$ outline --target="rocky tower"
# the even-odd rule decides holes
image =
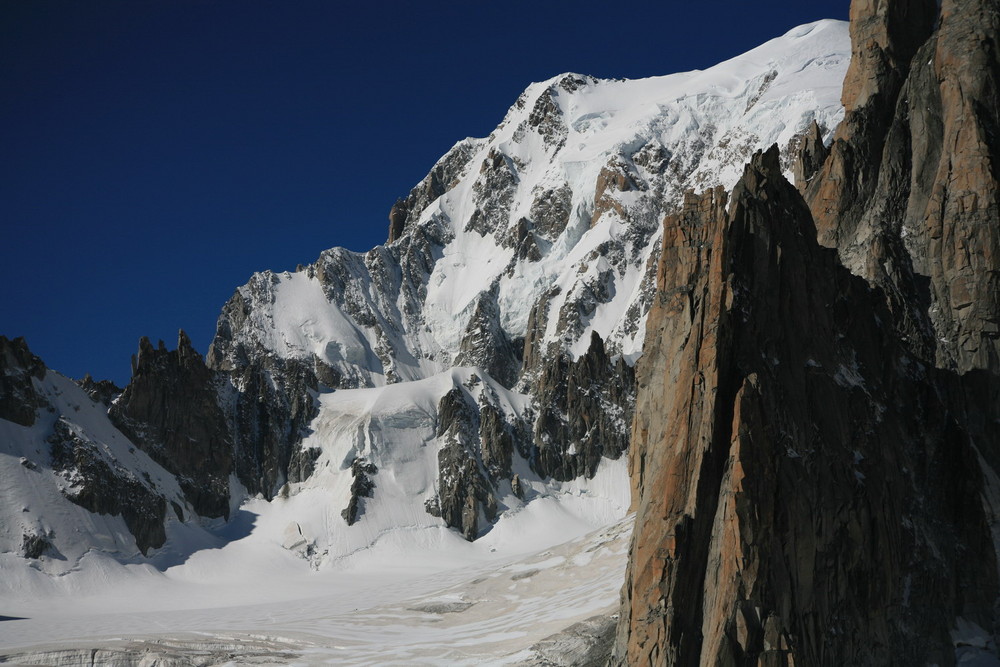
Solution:
[[[854,59],[844,87],[848,114],[828,157],[805,189],[809,203],[781,176],[775,149],[754,157],[727,205],[720,189],[686,199],[682,213],[666,218],[655,302],[647,323],[647,345],[637,370],[638,389],[631,461],[637,517],[613,661],[617,664],[720,665],[816,665],[955,664],[954,628],[974,624],[996,637],[998,586],[996,543],[1000,438],[995,425],[998,386],[995,339],[997,204],[997,2],[944,2],[937,31],[933,3],[855,1],[852,7]]]
[[[79,386],[47,368],[29,349],[23,338],[10,339],[0,335],[0,419],[6,422],[1,440],[7,465],[3,471],[6,501],[0,509],[0,548],[30,559],[51,557],[50,562],[73,564],[84,553],[94,548],[128,558],[164,546],[168,504],[178,518],[191,511],[168,472],[140,453],[107,423],[105,396],[121,392],[108,381],[96,382],[88,376]],[[18,490],[26,487],[43,493],[21,495]],[[42,500],[46,489],[51,492],[47,500]],[[45,508],[44,516],[39,515],[38,506]]]
[[[109,416],[120,431],[150,454],[155,461],[174,474],[196,512],[204,517],[229,516],[229,475],[233,469],[231,433],[217,399],[217,378],[193,348],[187,335],[181,330],[176,351],[168,351],[162,341],[155,349],[147,337],[141,339],[138,355],[133,357],[133,377],[120,398],[110,407]]]

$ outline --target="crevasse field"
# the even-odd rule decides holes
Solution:
[[[0,648],[20,662],[89,664],[93,649],[106,651],[96,664],[124,663],[143,655],[189,659],[201,655],[208,665],[226,661],[228,653],[239,653],[232,664],[244,664],[253,656],[266,663],[388,664],[518,662],[536,655],[531,646],[581,620],[614,613],[623,579],[627,548],[629,487],[625,460],[603,462],[596,477],[565,483],[538,480],[524,464],[525,502],[511,495],[501,499],[507,510],[488,533],[470,544],[413,501],[434,484],[437,467],[425,451],[434,437],[433,414],[442,389],[458,382],[484,387],[471,369],[457,369],[425,380],[373,389],[345,390],[326,394],[311,439],[323,449],[317,472],[286,498],[249,500],[234,511],[230,521],[195,527],[175,521],[168,525],[168,544],[149,558],[123,558],[96,547],[42,565],[8,554],[0,555],[0,616]],[[24,467],[21,456],[1,456],[4,498],[21,492],[21,503],[5,503],[5,512],[42,511],[49,531],[63,535],[84,530],[113,543],[128,543],[130,534],[118,517],[97,517],[45,491],[24,495],[25,480],[44,473]],[[350,481],[339,465],[323,466],[323,461],[349,460],[359,453],[378,464],[384,481],[365,507],[364,521],[347,528],[333,499],[346,495]],[[86,427],[100,432],[102,417],[75,384],[51,371],[46,379],[52,401],[63,401]],[[7,439],[20,436],[24,449],[32,447],[31,430],[2,421]],[[140,457],[150,470],[158,467],[137,450],[129,454],[123,442],[120,452],[109,446],[109,455]]]

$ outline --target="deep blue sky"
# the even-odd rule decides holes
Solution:
[[[51,367],[76,378],[87,372],[126,384],[130,357],[141,334],[175,345],[177,328],[185,328],[202,354],[207,350],[221,306],[254,270],[291,270],[335,244],[363,251],[385,240],[388,210],[457,139],[488,134],[527,84],[565,71],[633,78],[703,68],[743,52],[799,24],[822,18],[847,19],[848,0],[757,2],[734,0],[640,3],[592,2],[377,2],[213,0],[0,0],[0,335],[27,337],[30,347]]]

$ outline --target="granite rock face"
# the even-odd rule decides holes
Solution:
[[[206,366],[204,360],[192,347],[188,336],[181,330],[176,351],[168,351],[162,342],[155,349],[147,338],[141,338],[139,352],[133,359],[133,375],[129,384],[108,413],[119,430],[148,453],[154,460],[176,476],[183,491],[196,512],[205,517],[229,517],[229,476],[233,469],[233,444],[230,429],[219,403],[220,378]]]
[[[813,665],[956,664],[956,627],[977,626],[995,642],[1000,625],[997,563],[1000,449],[996,420],[1000,367],[997,357],[998,157],[998,34],[1000,2],[981,0],[936,3],[855,0],[851,8],[853,57],[844,85],[845,116],[827,156],[813,137],[800,143],[796,191],[782,178],[776,149],[754,157],[728,203],[721,189],[687,197],[681,214],[666,219],[655,301],[647,323],[646,347],[637,369],[638,390],[631,462],[637,518],[612,664]]]
[[[8,464],[3,475],[6,486],[0,551],[12,552],[29,559],[41,559],[43,568],[55,563],[65,563],[92,549],[128,559],[147,554],[166,543],[166,525],[175,515],[180,523],[191,511],[172,475],[138,450],[108,421],[108,404],[121,390],[108,381],[96,382],[88,377],[78,383],[49,369],[29,349],[23,338],[11,340],[0,336],[0,420],[5,420],[0,455]]]
[[[296,482],[306,478],[311,471],[310,458],[316,455],[300,449],[299,445],[317,411],[315,397],[320,384],[312,367],[299,361],[263,356],[238,369],[220,374],[227,378],[219,407],[230,409],[226,416],[234,447],[233,454],[235,473],[243,485],[253,494],[260,494],[270,500],[287,481]]]
[[[143,479],[116,462],[107,460],[101,454],[101,444],[82,436],[67,422],[60,419],[49,437],[51,468],[68,482],[63,494],[70,501],[96,514],[120,515],[134,538],[138,548],[145,555],[152,549],[160,548],[166,540],[164,524],[167,503],[150,479]],[[38,543],[34,540],[33,546],[37,551]]]
[[[439,471],[439,500],[437,506],[429,508],[435,514],[443,518],[449,527],[457,528],[466,539],[471,541],[478,537],[482,525],[479,517],[491,522],[496,519],[496,499],[486,474],[479,464],[480,458],[475,451],[479,445],[477,422],[478,413],[468,402],[464,390],[456,387],[442,397],[438,409],[439,420],[438,437],[445,439],[445,445],[438,453]]]
[[[501,326],[499,309],[497,305],[497,290],[482,293],[477,301],[473,314],[465,330],[455,362],[457,366],[479,366],[506,387],[512,387],[515,383],[521,367],[520,350],[516,349]]]
[[[918,2],[855,2],[851,9],[855,57],[845,83],[846,118],[837,131],[829,159],[806,193],[823,243],[838,249],[845,266],[887,292],[897,327],[915,353],[939,366],[963,372],[974,369],[996,369],[1000,360],[1000,247],[998,167],[1000,163],[1000,52],[1000,8],[994,0],[948,0],[941,3],[939,27],[931,34],[938,8],[930,0]]]
[[[602,457],[618,459],[628,447],[628,426],[631,422],[634,402],[634,370],[620,357],[614,359],[609,356],[600,335],[593,331],[588,352],[575,360],[562,356],[550,359],[543,367],[536,383],[538,417],[534,426],[534,445],[530,459],[533,469],[542,476],[565,481],[584,475],[592,478]]]
[[[108,381],[95,381],[89,376],[76,383],[46,369],[44,363],[31,353],[23,339],[0,338],[0,418],[34,432],[19,431],[12,442],[5,442],[5,453],[20,457],[22,467],[40,475],[38,483],[54,484],[55,494],[95,514],[121,518],[143,556],[165,544],[168,523],[229,516],[230,509],[246,492],[272,498],[286,482],[308,478],[320,451],[298,446],[316,412],[315,397],[318,384],[314,371],[297,361],[262,357],[250,360],[240,369],[210,369],[182,330],[175,350],[141,339],[129,385],[123,390]],[[28,557],[44,553],[57,555],[72,542],[72,535],[53,536],[25,517],[21,552]],[[100,543],[129,557],[127,540]],[[25,447],[34,438],[38,444]]]
[[[793,166],[793,182],[800,191],[805,191],[817,173],[822,167],[829,154],[829,148],[824,144],[822,131],[818,124],[814,122],[810,127],[806,134],[802,135],[795,155]]]
[[[287,481],[299,481],[309,476],[318,451],[302,451],[299,445],[316,410],[315,395],[319,385],[314,368],[295,360],[287,360],[268,355],[248,355],[241,366],[221,364],[214,349],[210,351],[209,364],[193,349],[187,335],[181,331],[176,350],[170,351],[161,343],[157,349],[144,337],[133,363],[133,377],[121,396],[110,406],[109,415],[119,430],[150,454],[152,458],[178,477],[181,487],[197,514],[207,517],[228,516],[231,502],[230,475],[234,475],[248,492],[272,499]]]
[[[849,234],[866,211],[868,200],[872,197],[888,130],[899,93],[904,84],[916,51],[932,33],[936,12],[935,0],[855,0],[851,5],[851,23],[852,59],[845,78],[842,99],[845,109],[845,118],[837,128],[830,150],[831,156],[816,179],[809,195],[821,243],[835,246],[837,238]]]
[[[45,405],[45,401],[37,394],[31,378],[44,379],[46,371],[43,361],[31,353],[23,337],[9,339],[0,335],[0,419],[5,419],[23,426],[32,426],[35,422],[35,411]]]
[[[885,297],[842,266],[835,251],[819,247],[810,211],[797,191],[781,176],[776,149],[754,157],[725,211],[725,195],[718,190],[687,199],[683,213],[666,220],[656,302],[649,318],[646,353],[640,363],[631,460],[637,514],[614,664],[729,665],[954,664],[951,630],[959,617],[995,632],[998,588],[997,559],[991,528],[995,521],[994,469],[984,461],[1000,450],[995,427],[968,414],[996,411],[979,400],[963,403],[972,382],[995,387],[995,377],[968,378],[932,366],[915,356],[895,332]]]

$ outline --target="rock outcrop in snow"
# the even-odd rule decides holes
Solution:
[[[231,431],[218,401],[218,379],[194,350],[187,335],[181,330],[176,350],[168,351],[162,341],[156,349],[146,337],[141,340],[138,354],[133,359],[132,379],[121,395],[110,407],[109,416],[118,429],[176,477],[194,509],[199,515],[211,518],[229,516],[229,477],[233,471],[233,445]]]
[[[85,390],[60,374],[47,370],[42,361],[31,353],[23,339],[10,340],[0,335],[0,380],[4,393],[0,405],[0,494],[6,501],[0,505],[0,564],[10,557],[23,557],[36,563],[44,557],[48,571],[63,572],[77,567],[80,558],[92,550],[107,553],[125,562],[163,546],[166,540],[165,524],[195,515],[174,475],[162,468],[110,424],[106,405],[92,399]]]

